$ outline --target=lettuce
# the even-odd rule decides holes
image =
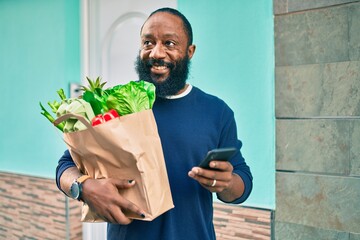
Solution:
[[[105,90],[105,94],[103,95],[106,99],[106,109],[115,109],[119,114],[121,116],[150,109],[152,108],[155,101],[155,86],[149,82],[141,81],[132,81],[127,84],[116,86],[110,89]]]
[[[146,82],[142,80],[138,81],[132,81],[124,85],[119,85],[103,90],[104,83],[100,83],[100,78],[98,78],[94,81],[88,79],[89,83],[89,87],[83,87],[84,92],[82,98],[90,104],[93,110],[95,115],[102,114],[107,112],[112,109],[116,110],[120,116],[133,113],[142,111],[143,110],[147,110],[152,108],[155,101],[155,87],[152,83]]]

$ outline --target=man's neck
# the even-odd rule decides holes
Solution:
[[[165,98],[170,99],[178,99],[183,97],[190,93],[191,89],[192,89],[192,85],[188,84],[186,84],[184,88],[181,90],[175,95],[170,96],[166,96]]]
[[[185,92],[189,85],[190,84],[185,84],[184,88],[180,90],[176,95],[175,93],[175,97],[177,95],[183,94],[181,93]]]

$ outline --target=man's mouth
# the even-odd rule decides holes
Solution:
[[[146,66],[150,73],[154,81],[160,82],[166,79],[170,74],[174,66],[174,64],[170,62],[165,62],[164,60],[160,59],[152,59],[145,61]]]
[[[162,77],[166,78],[170,72],[170,69],[166,66],[161,66],[153,65],[151,68],[151,73],[157,76],[157,77],[164,76]]]
[[[163,70],[167,69],[167,66],[154,66],[153,64],[152,68],[156,70]]]
[[[163,65],[152,65],[151,70],[152,73],[157,74],[163,74],[168,72],[169,70],[169,68],[167,66]]]
[[[173,68],[173,64],[169,62],[165,62],[164,60],[151,59],[147,62],[147,66],[148,66],[153,69],[156,70],[162,70],[169,69]]]

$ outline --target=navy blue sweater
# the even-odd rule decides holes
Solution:
[[[188,95],[175,99],[157,99],[154,105],[153,110],[162,144],[172,195],[175,207],[150,222],[136,220],[128,225],[108,224],[108,239],[131,240],[145,239],[150,240],[195,240],[204,239],[211,240],[215,239],[215,235],[213,223],[213,194],[204,188],[197,182],[187,176],[188,172],[193,166],[197,166],[209,150],[222,147],[236,147],[241,150],[242,143],[237,137],[237,130],[233,112],[221,99],[205,93],[194,86]],[[243,195],[231,203],[243,203],[248,197],[252,189],[252,174],[244,159],[239,151],[231,160],[235,173],[241,176],[245,184],[245,191]],[[69,167],[75,166],[68,151],[64,152],[56,171],[56,178],[58,186],[60,177],[63,171]]]

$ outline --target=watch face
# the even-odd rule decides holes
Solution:
[[[78,182],[74,182],[71,187],[70,191],[71,193],[71,197],[75,199],[78,199],[80,194],[80,187]]]

